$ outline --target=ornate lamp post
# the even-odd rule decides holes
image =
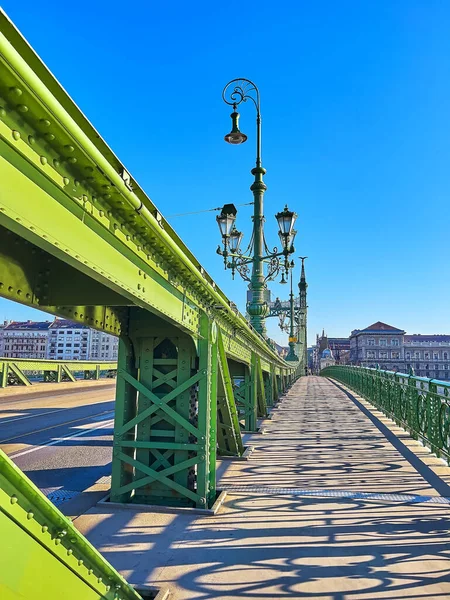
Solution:
[[[252,101],[256,109],[256,166],[251,172],[254,177],[254,181],[250,188],[254,197],[253,232],[249,245],[243,253],[239,248],[244,235],[235,228],[237,210],[233,204],[226,204],[217,218],[223,242],[223,249],[219,246],[217,252],[223,256],[225,268],[231,268],[233,278],[236,271],[249,283],[251,298],[247,305],[247,309],[252,326],[266,338],[266,327],[265,322],[269,309],[266,299],[267,281],[272,280],[282,271],[282,283],[286,283],[285,277],[291,267],[289,255],[294,252],[293,242],[296,233],[293,229],[297,214],[289,210],[287,206],[275,216],[278,222],[281,245],[280,251],[275,247],[271,253],[265,240],[264,231],[264,223],[263,198],[266,187],[262,177],[267,171],[262,167],[261,152],[261,128],[260,95],[257,86],[248,79],[239,78],[231,81],[226,85],[222,93],[224,102],[233,107],[231,132],[224,137],[225,141],[234,145],[244,143],[248,137],[239,130],[239,114],[236,109],[238,105],[248,100]],[[267,274],[265,276],[265,265],[268,265]]]
[[[295,352],[295,345],[297,341],[297,337],[295,335],[295,309],[294,304],[293,281],[293,277],[291,269],[290,278],[290,298],[289,302],[290,306],[290,317],[289,340],[289,351],[286,357],[286,361],[298,361],[299,359]]]

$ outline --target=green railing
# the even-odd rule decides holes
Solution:
[[[111,377],[115,376],[117,369],[117,362],[81,361],[65,361],[34,359],[30,359],[0,358],[0,389],[12,385],[21,385],[30,386],[35,381],[39,381],[59,383],[63,381],[70,381],[74,382],[78,379],[88,379],[99,380],[102,376]]]
[[[73,525],[71,521],[61,513],[0,449],[0,532],[1,536],[0,561],[0,599],[32,598],[36,600],[48,600],[58,598],[69,600],[142,600],[142,598]]]
[[[450,382],[442,381],[376,369],[348,366],[336,366],[327,367],[321,371],[320,375],[337,380],[355,391],[403,428],[411,434],[414,439],[419,439],[431,449],[438,457],[443,456],[450,465]]]

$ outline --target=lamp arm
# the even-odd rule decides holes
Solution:
[[[222,97],[225,103],[231,106],[235,109],[239,104],[248,100],[251,100],[255,106],[257,115],[256,122],[257,126],[256,147],[256,167],[258,168],[262,166],[261,153],[261,123],[260,100],[260,94],[256,84],[249,80],[244,78],[236,78],[227,83],[222,92]]]

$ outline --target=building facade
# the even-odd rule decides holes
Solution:
[[[12,322],[4,326],[2,333],[2,350],[4,358],[39,359],[45,359],[47,350],[48,332],[51,323],[50,321],[40,322],[27,321],[25,322]]]
[[[378,365],[381,369],[409,373],[411,369],[418,376],[443,380],[450,380],[450,335],[423,335],[419,334],[407,335],[405,331],[381,322],[377,322],[362,330],[354,330],[350,337],[350,360],[352,364],[374,368]]]
[[[115,336],[94,330],[86,326],[64,319],[55,318],[54,321],[36,322],[31,321],[23,322],[11,322],[5,325],[0,330],[0,356],[7,358],[51,359],[68,361],[73,360],[88,360],[111,361],[117,360],[119,339]]]

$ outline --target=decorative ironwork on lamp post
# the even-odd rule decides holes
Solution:
[[[237,210],[233,204],[226,204],[217,219],[222,237],[223,249],[219,245],[217,252],[223,256],[225,268],[231,268],[233,279],[236,271],[244,280],[248,281],[252,299],[246,305],[252,326],[266,338],[266,329],[265,320],[269,313],[269,307],[266,300],[267,281],[273,280],[281,270],[282,276],[281,284],[285,282],[292,265],[288,256],[294,252],[293,244],[296,232],[293,228],[297,215],[285,206],[284,210],[275,215],[278,222],[281,251],[276,246],[271,252],[264,237],[264,224],[263,197],[267,188],[263,180],[266,170],[262,167],[261,150],[261,127],[260,94],[256,85],[248,79],[239,78],[231,81],[226,85],[222,93],[224,102],[233,107],[232,118],[232,130],[224,138],[226,142],[235,145],[243,143],[247,140],[247,136],[239,130],[239,114],[237,110],[238,105],[248,100],[252,101],[256,109],[256,166],[251,170],[254,180],[250,188],[254,197],[253,232],[247,249],[243,252],[240,247],[244,235],[235,226]],[[264,273],[267,264],[267,274]]]

